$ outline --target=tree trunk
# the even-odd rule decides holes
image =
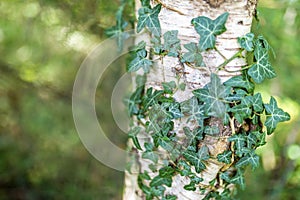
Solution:
[[[214,50],[210,50],[202,54],[204,63],[206,64],[206,68],[193,68],[184,64],[184,80],[182,80],[186,85],[185,91],[178,90],[174,96],[177,102],[181,102],[191,98],[193,96],[192,91],[203,86],[209,82],[211,73],[217,73],[223,82],[227,80],[231,77],[240,74],[239,69],[244,66],[248,66],[245,58],[236,58],[226,65],[226,71],[218,70],[215,68],[224,62],[224,57],[230,58],[241,49],[236,39],[250,32],[253,17],[256,5],[256,0],[192,0],[162,0],[160,1],[152,1],[152,4],[162,3],[162,9],[159,15],[162,31],[162,33],[172,30],[178,30],[178,37],[181,41],[181,45],[193,42],[198,43],[199,37],[191,23],[191,20],[199,16],[205,16],[212,19],[216,18],[225,12],[230,13],[226,25],[227,31],[217,37],[216,46],[220,53]],[[206,161],[206,169],[199,174],[204,180],[200,183],[206,189],[204,193],[197,191],[187,191],[182,187],[190,182],[183,176],[177,175],[173,177],[172,187],[168,187],[164,194],[169,194],[176,195],[178,200],[193,199],[203,199],[212,188],[209,183],[215,179],[220,171],[225,167],[225,163],[220,163],[216,158],[217,155],[230,148],[230,145],[227,139],[231,132],[230,127],[222,127],[223,132],[218,137],[206,136],[199,145],[206,145],[209,151],[210,159]],[[167,82],[175,80],[175,74],[177,69],[183,67],[178,63],[178,58],[170,57],[164,57],[162,61],[157,61],[147,77],[146,87],[152,87],[156,89],[162,89],[161,82]],[[145,199],[145,196],[139,188],[137,182],[137,174],[125,172],[125,187],[123,200],[132,200]],[[149,162],[141,157],[139,152],[134,171],[142,172],[148,169]],[[178,134],[183,134],[182,127],[187,126],[193,128],[194,124],[182,124],[179,122],[173,126]],[[222,126],[222,122],[215,119],[209,122],[218,126]],[[138,0],[136,2],[137,8],[141,5]],[[218,190],[222,191],[222,186],[219,186]],[[227,71],[237,71],[233,73]],[[157,175],[154,173],[149,176]]]

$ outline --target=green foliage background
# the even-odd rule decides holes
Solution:
[[[2,0],[0,4],[0,188],[0,199],[121,199],[123,182],[123,174],[105,166],[93,158],[85,149],[79,139],[74,126],[71,109],[71,93],[76,73],[89,50],[106,38],[104,30],[115,23],[115,14],[120,3],[116,0],[111,1],[97,0],[78,1],[60,0],[37,0],[21,1]],[[258,30],[256,25],[252,30],[262,32],[274,48],[277,57],[272,63],[278,75],[276,79],[270,81],[266,80],[260,90],[266,96],[273,95],[277,96],[280,107],[290,113],[292,118],[289,122],[280,125],[269,141],[268,145],[261,148],[257,151],[262,157],[262,167],[253,172],[248,168],[246,190],[240,192],[239,199],[297,199],[300,193],[300,81],[298,77],[300,60],[299,52],[300,48],[300,0],[261,0],[258,7],[260,22]],[[101,118],[101,124],[110,139],[122,148],[126,147],[126,137],[115,124],[109,109],[111,92],[116,82],[124,72],[126,66],[121,67],[124,62],[118,59],[109,69],[100,84],[96,95],[97,113]],[[125,11],[129,16],[133,14]]]

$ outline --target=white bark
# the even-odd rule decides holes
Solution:
[[[199,37],[191,23],[192,19],[199,16],[205,16],[214,19],[225,12],[229,12],[229,17],[226,24],[227,31],[216,38],[216,47],[227,59],[239,51],[239,46],[236,39],[250,32],[253,14],[256,4],[256,0],[227,0],[223,1],[183,0],[161,0],[162,3],[168,6],[163,6],[159,16],[160,21],[163,33],[172,30],[178,30],[179,34],[178,36],[181,41],[181,45],[192,42],[198,43]],[[183,92],[179,90],[175,95],[176,100],[180,102],[192,97],[191,91],[204,86],[209,81],[210,73],[216,72],[216,67],[223,63],[224,59],[216,51],[212,50],[202,54],[207,69],[195,69],[185,65],[185,77],[183,81],[187,84],[186,90]],[[229,148],[229,144],[226,139],[227,136],[215,137],[205,136],[203,143],[208,146],[211,158],[206,164],[206,170],[199,175],[205,180],[200,184],[205,187],[209,187],[209,182],[216,178],[217,174],[225,165],[220,163],[215,159],[216,155]],[[150,73],[147,80],[147,87],[152,87],[157,89],[161,89],[161,82],[166,82],[175,80],[174,68],[181,68],[177,58],[169,57],[165,57],[162,62],[158,61]],[[194,192],[184,190],[182,187],[190,182],[187,178],[178,175],[173,178],[172,188],[167,188],[166,193],[176,195],[179,200],[192,199],[201,199],[207,194],[200,194],[198,190]],[[130,174],[126,171],[125,176],[125,187],[123,200],[136,200],[145,199],[137,185],[137,174]],[[247,65],[246,60],[242,58],[237,58],[228,64],[225,69],[235,71]],[[222,81],[226,80],[239,73],[230,73],[223,71],[217,71]],[[139,157],[139,165],[136,165],[140,171],[147,169],[148,162]],[[182,133],[182,127],[188,125],[178,122],[175,126],[177,133]],[[173,9],[180,11],[182,14],[175,11]],[[152,1],[153,5],[158,1]],[[191,128],[195,124],[189,124]],[[217,7],[214,7],[219,3],[221,4]],[[137,5],[140,5],[138,1]]]

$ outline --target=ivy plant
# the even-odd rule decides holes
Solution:
[[[214,159],[223,164],[223,170],[219,172],[216,178],[210,182],[211,188],[205,199],[215,198],[220,199],[230,199],[232,194],[230,187],[233,184],[245,189],[245,180],[244,175],[245,169],[248,165],[253,169],[257,168],[260,162],[255,150],[266,143],[265,138],[274,132],[278,123],[290,120],[289,114],[278,107],[276,99],[271,96],[269,102],[263,102],[262,95],[255,92],[255,85],[277,76],[269,58],[273,52],[271,47],[263,36],[249,33],[237,39],[240,49],[237,53],[220,65],[216,70],[225,70],[228,63],[236,58],[243,57],[242,51],[253,55],[252,64],[240,69],[241,75],[235,76],[226,81],[222,82],[217,74],[211,73],[209,83],[202,88],[193,90],[191,99],[181,102],[177,102],[173,95],[179,90],[185,90],[186,84],[180,75],[182,71],[177,71],[173,81],[161,83],[161,89],[157,90],[152,87],[146,87],[146,77],[155,65],[150,54],[156,54],[162,59],[168,56],[178,60],[181,66],[193,66],[197,68],[206,66],[202,58],[202,53],[214,51],[218,52],[216,45],[216,38],[226,31],[226,23],[229,13],[225,12],[214,20],[203,16],[192,19],[191,23],[199,37],[199,43],[187,43],[182,46],[187,50],[182,50],[177,30],[168,31],[162,35],[158,15],[161,9],[161,4],[151,7],[149,0],[141,0],[142,6],[138,11],[137,33],[146,30],[152,36],[151,44],[146,46],[146,42],[141,42],[135,46],[131,52],[132,58],[127,67],[128,73],[143,70],[144,75],[136,75],[136,89],[126,101],[128,106],[128,115],[135,120],[128,134],[129,138],[133,141],[134,149],[140,152],[143,159],[150,161],[149,170],[142,171],[138,176],[138,184],[147,199],[162,199],[169,200],[178,198],[174,195],[166,193],[166,188],[172,186],[173,177],[177,175],[184,176],[190,180],[188,184],[182,186],[185,190],[192,191],[198,190],[203,192],[207,189],[201,184],[203,180],[201,173],[207,168],[206,164],[209,159],[213,158],[207,146],[202,144],[205,137],[219,137],[223,134],[218,126],[207,123],[213,119],[218,119],[223,126],[230,127],[230,133],[226,139],[231,145],[224,151],[218,154]],[[173,127],[178,121],[183,123],[196,122],[195,128],[183,127],[184,138],[178,136],[178,130]],[[125,24],[121,20],[117,20],[117,25],[113,32],[119,38]],[[147,134],[147,139],[141,142],[139,136]],[[217,190],[217,185],[222,185],[223,191]],[[153,177],[149,175],[150,172],[157,174]]]

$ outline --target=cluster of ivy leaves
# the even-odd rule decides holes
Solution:
[[[168,31],[162,35],[158,16],[161,9],[161,4],[151,7],[149,0],[141,0],[142,7],[138,11],[137,31],[147,30],[152,37],[150,48],[146,49],[146,42],[141,42],[132,49],[132,58],[127,67],[127,72],[135,72],[143,68],[144,75],[136,75],[136,89],[126,101],[128,106],[128,115],[136,120],[128,134],[132,140],[136,149],[141,152],[142,158],[151,162],[149,169],[157,175],[152,178],[146,170],[138,175],[138,185],[148,200],[156,198],[167,200],[178,199],[175,195],[165,193],[167,187],[171,187],[174,175],[180,175],[189,178],[190,182],[182,187],[186,190],[205,192],[206,188],[201,188],[201,172],[206,169],[206,161],[212,157],[209,152],[208,147],[204,145],[198,146],[207,134],[216,137],[223,135],[218,127],[208,125],[207,120],[218,119],[226,126],[230,126],[232,132],[228,139],[232,147],[217,155],[216,159],[225,165],[230,166],[230,170],[220,171],[217,178],[210,182],[212,187],[222,180],[224,190],[220,193],[216,190],[212,190],[206,195],[206,199],[215,198],[225,198],[230,199],[231,193],[227,186],[234,183],[242,188],[245,188],[244,174],[245,168],[250,165],[253,170],[259,166],[259,157],[255,152],[256,148],[265,144],[265,135],[273,133],[278,123],[289,120],[291,116],[278,107],[274,97],[270,97],[270,101],[264,104],[261,94],[254,92],[255,85],[276,76],[275,72],[269,60],[270,53],[272,49],[264,37],[249,33],[242,37],[238,38],[241,50],[253,55],[253,63],[241,70],[241,75],[232,77],[223,84],[217,74],[212,73],[208,84],[204,87],[193,91],[193,97],[183,102],[177,102],[173,96],[179,90],[185,90],[185,84],[180,82],[180,76],[174,76],[174,81],[163,82],[160,90],[145,87],[147,75],[155,63],[151,59],[150,52],[161,57],[171,56],[183,65],[192,65],[196,67],[205,67],[201,53],[216,50],[216,37],[226,31],[225,24],[229,14],[225,13],[213,20],[203,16],[194,18],[191,22],[200,38],[198,43],[190,43],[183,45],[186,50],[182,50],[177,30]],[[187,126],[183,128],[185,138],[179,138],[174,128],[176,120],[187,123],[194,122],[198,125],[192,130]],[[241,55],[237,54],[224,61],[225,67],[228,62]],[[138,136],[147,134],[147,139],[143,138],[143,147]],[[246,128],[237,128],[236,124],[242,126],[246,124]],[[122,31],[122,23],[120,22],[119,26]],[[231,168],[235,169],[234,174]]]

